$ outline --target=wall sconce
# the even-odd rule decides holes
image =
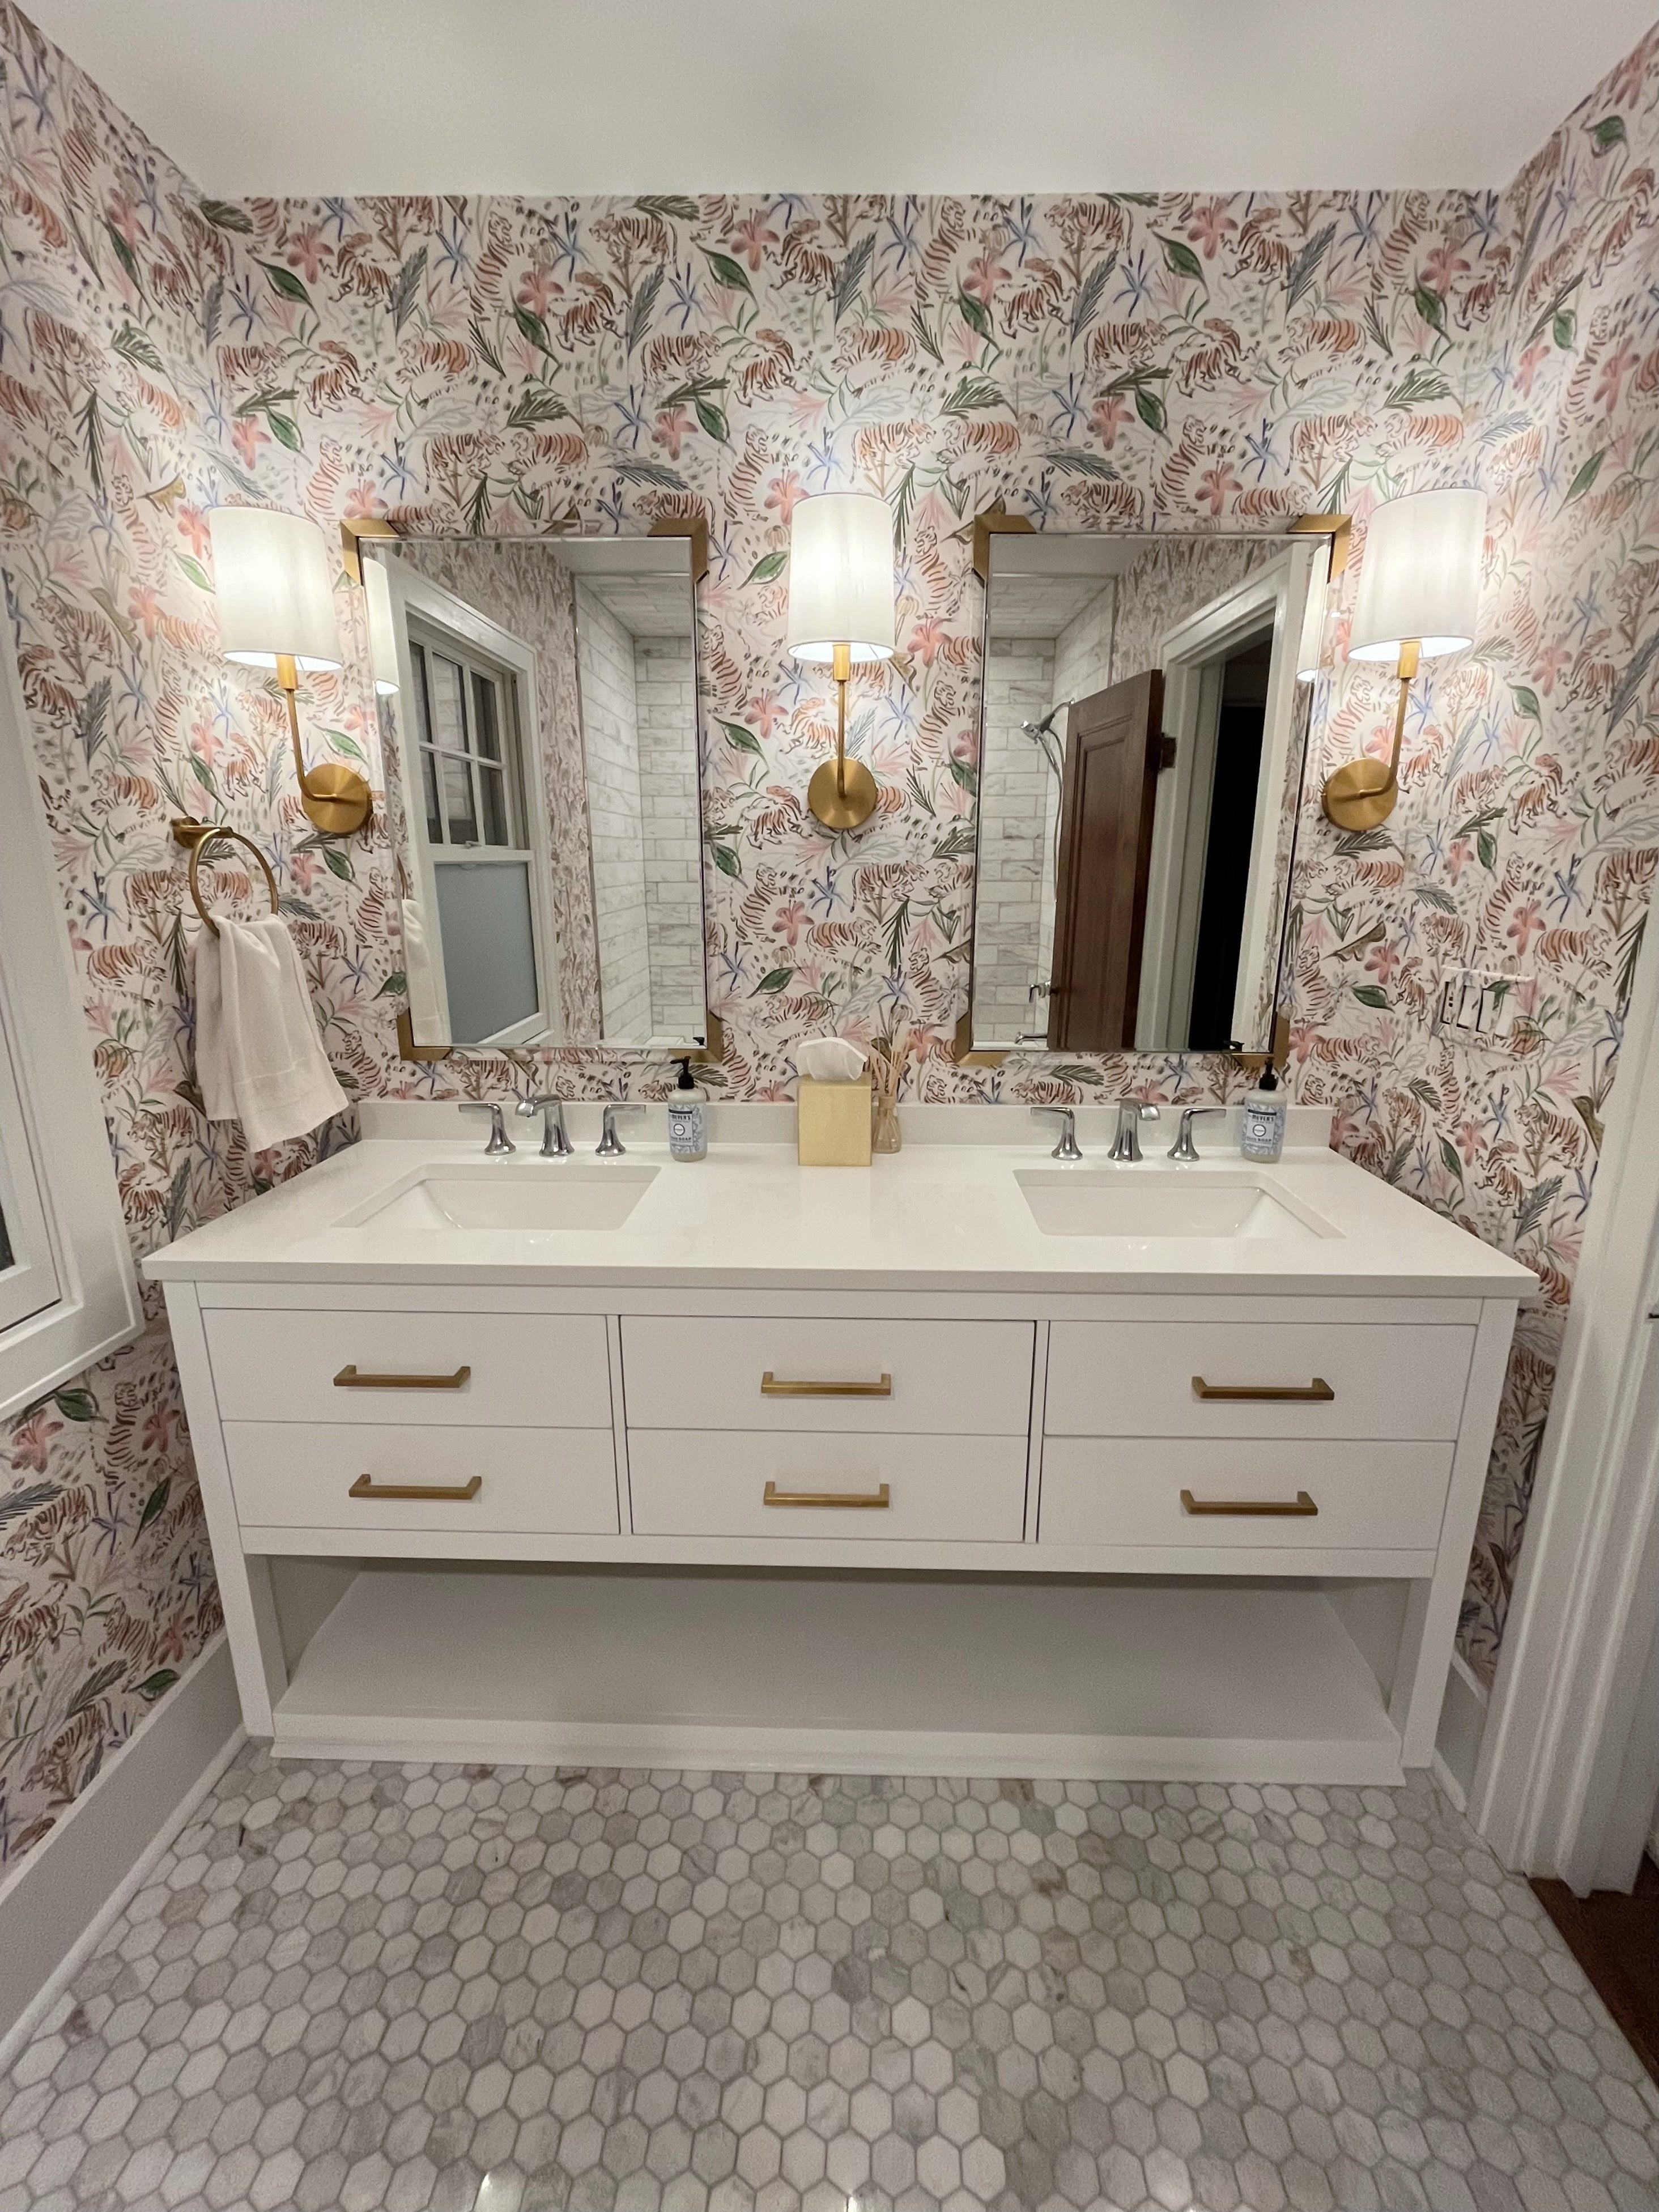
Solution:
[[[345,765],[328,761],[308,771],[301,749],[296,699],[300,672],[337,669],[342,662],[327,543],[319,527],[303,517],[249,507],[222,507],[209,515],[222,649],[228,660],[273,671],[286,700],[296,777],[306,816],[323,833],[346,837],[360,830],[369,815],[372,796],[368,781]]]
[[[1327,781],[1322,793],[1323,813],[1340,829],[1350,832],[1376,828],[1392,813],[1398,799],[1398,769],[1408,690],[1421,660],[1472,645],[1475,635],[1486,514],[1486,495],[1477,489],[1458,489],[1418,493],[1383,503],[1370,518],[1348,652],[1350,660],[1395,661],[1399,690],[1391,752],[1387,764],[1370,755],[1343,766]]]
[[[799,662],[830,665],[838,690],[836,757],[817,769],[808,787],[808,806],[823,825],[835,832],[857,828],[868,818],[877,804],[877,784],[869,769],[845,757],[846,693],[852,664],[888,660],[896,653],[892,520],[885,501],[874,495],[835,492],[805,500],[795,507],[791,520],[787,649]]]

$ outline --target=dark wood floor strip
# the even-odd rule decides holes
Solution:
[[[1580,1899],[1561,1881],[1534,1879],[1531,1887],[1656,2084],[1659,2082],[1659,1868],[1644,1856],[1636,1887],[1630,1895],[1603,1890]]]

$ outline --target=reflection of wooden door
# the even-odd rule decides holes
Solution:
[[[1150,671],[1074,702],[1068,717],[1060,813],[1048,1046],[1073,1051],[1133,1049],[1146,914],[1163,700],[1162,673]]]

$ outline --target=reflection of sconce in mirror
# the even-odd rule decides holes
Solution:
[[[1345,832],[1375,829],[1392,813],[1398,798],[1398,770],[1409,686],[1422,659],[1462,649],[1474,641],[1486,514],[1486,495],[1478,489],[1455,489],[1415,494],[1387,502],[1374,513],[1369,526],[1347,657],[1352,660],[1395,661],[1399,690],[1391,751],[1387,763],[1368,755],[1336,770],[1323,787],[1322,805],[1327,817]]]
[[[791,520],[790,580],[787,647],[796,660],[831,666],[838,702],[836,758],[817,768],[809,785],[808,805],[814,817],[835,832],[856,828],[867,819],[877,805],[877,784],[868,768],[845,757],[846,695],[852,665],[890,659],[896,650],[892,523],[887,503],[876,495],[835,492],[805,500],[795,507]]]
[[[326,542],[319,526],[301,516],[248,507],[222,507],[209,515],[222,651],[233,662],[273,671],[286,700],[295,771],[305,814],[323,833],[347,837],[362,829],[370,812],[371,791],[364,778],[342,764],[330,761],[307,770],[301,743],[297,704],[299,673],[338,669],[343,665]]]
[[[366,597],[371,669],[377,696],[396,696],[399,689],[396,633],[388,578],[384,566],[377,559],[362,564],[362,580]]]

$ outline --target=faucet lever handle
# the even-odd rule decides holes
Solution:
[[[489,1114],[491,1117],[490,1133],[484,1149],[486,1157],[498,1158],[511,1154],[517,1149],[506,1133],[501,1106],[499,1103],[462,1101],[460,1106],[462,1111]]]
[[[1193,1123],[1195,1118],[1226,1113],[1228,1109],[1223,1105],[1188,1106],[1182,1109],[1177,1139],[1167,1156],[1172,1160],[1183,1163],[1196,1163],[1200,1158],[1193,1139]]]
[[[623,1156],[627,1148],[617,1136],[616,1121],[620,1115],[643,1115],[646,1110],[644,1103],[605,1103],[602,1113],[602,1131],[600,1141],[596,1149],[596,1156],[609,1158]]]
[[[1074,1109],[1068,1106],[1040,1105],[1031,1108],[1033,1117],[1048,1116],[1059,1119],[1062,1125],[1060,1137],[1051,1155],[1054,1158],[1071,1162],[1081,1160],[1084,1156],[1076,1140]]]

